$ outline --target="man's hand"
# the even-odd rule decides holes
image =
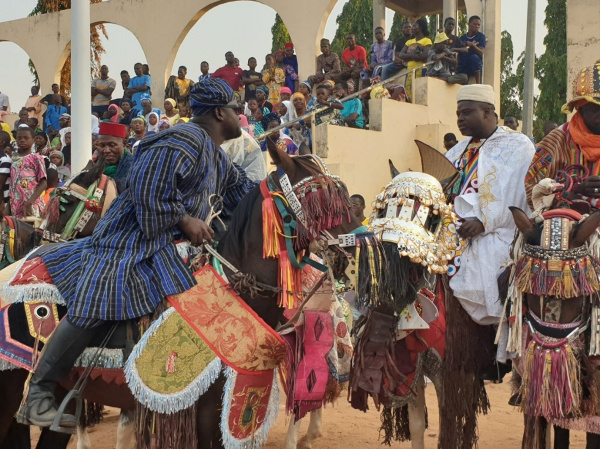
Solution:
[[[462,237],[466,239],[474,238],[485,231],[485,229],[482,222],[477,219],[473,219],[465,222],[460,226],[457,232]]]
[[[590,176],[585,178],[583,182],[578,185],[575,189],[576,193],[589,197],[594,198],[600,198],[600,176]]]
[[[214,232],[203,220],[186,215],[179,221],[179,227],[187,236],[193,245],[198,245],[212,240],[214,236]]]

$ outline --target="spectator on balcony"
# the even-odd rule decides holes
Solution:
[[[456,54],[451,51],[448,47],[449,39],[445,33],[438,33],[435,39],[433,49],[429,51],[428,59],[427,61],[433,63],[428,67],[427,76],[438,78],[448,81],[452,74],[452,70],[457,64]]]
[[[449,17],[444,20],[444,32],[448,38],[448,48],[452,51],[458,48],[464,48],[464,44],[462,42],[459,37],[457,37],[454,33],[456,27],[456,23],[455,18]]]
[[[109,70],[106,65],[102,65],[100,69],[100,77],[93,80],[91,84],[92,108],[92,112],[96,112],[101,118],[108,109],[111,102],[112,94],[116,86],[116,81],[108,76]]]
[[[45,105],[49,105],[53,103],[53,98],[52,98],[54,94],[60,94],[59,91],[59,85],[55,83],[51,85],[51,92],[44,96],[41,100],[41,102],[47,104]],[[67,107],[68,107],[68,103],[65,97],[61,95],[61,102],[62,106]]]
[[[10,107],[9,98],[7,94],[0,92],[0,111],[5,111],[9,113],[10,113]]]
[[[274,56],[270,54],[267,54],[265,59],[266,63],[262,72],[262,77],[266,87],[268,90],[268,100],[272,105],[276,105],[281,101],[280,96],[280,91],[286,81],[286,73],[281,67],[276,64],[276,60]]]
[[[177,107],[190,105],[190,90],[195,84],[193,80],[186,78],[187,72],[187,67],[183,66],[179,66],[177,76],[173,75],[169,77],[165,91],[165,98],[175,99]]]
[[[312,97],[312,84],[308,81],[304,81],[299,84],[299,91],[305,98],[306,106],[310,109],[316,102],[316,97]],[[292,100],[293,102],[293,98],[292,96]]]
[[[468,33],[460,37],[464,47],[454,49],[460,54],[457,72],[465,74],[469,77],[474,76],[476,84],[481,84],[482,80],[482,72],[484,51],[486,46],[486,38],[484,34],[479,31],[481,24],[481,19],[477,16],[473,16],[469,18],[468,27]]]
[[[294,53],[294,44],[290,42],[289,42],[284,45],[284,50],[285,54],[284,63],[292,66],[297,74],[299,73],[297,57]]]
[[[314,105],[313,110],[320,111],[315,114],[315,125],[326,124],[345,126],[345,122],[341,116],[341,112],[344,108],[343,104],[331,94],[331,90],[330,85],[322,84],[317,87],[317,103]]]
[[[41,100],[42,98],[39,94],[39,86],[33,86],[31,89],[31,96],[29,96],[25,104],[25,108],[28,112],[28,117],[35,117],[38,119],[38,123],[42,123],[42,107]],[[62,106],[62,99],[59,94],[59,98],[61,101],[59,105]],[[52,103],[56,104],[55,103],[53,94]]]
[[[252,98],[256,98],[256,91],[258,86],[264,85],[261,72],[256,71],[257,63],[256,58],[250,57],[248,60],[248,64],[249,70],[244,70],[242,73],[242,82],[245,88],[245,93],[244,100],[246,103]]]
[[[209,73],[209,63],[206,61],[202,61],[200,66],[201,74],[199,77],[199,81],[203,80],[204,79],[210,78],[212,74]]]
[[[377,27],[374,32],[376,42],[372,44],[370,49],[371,59],[371,64],[361,72],[361,78],[365,79],[367,78],[380,76],[383,67],[388,64],[393,63],[394,57],[394,44],[389,40],[385,40],[385,32],[383,27]]]
[[[320,47],[322,54],[317,57],[317,70],[316,74],[308,77],[308,81],[311,86],[321,83],[325,80],[332,79],[338,76],[341,72],[341,68],[339,56],[335,53],[331,53],[330,42],[328,39],[321,39],[320,43]]]
[[[344,62],[344,67],[341,73],[331,80],[336,82],[343,81],[347,81],[351,78],[357,85],[362,70],[366,67],[367,56],[365,48],[356,44],[356,36],[353,34],[348,34],[347,39],[347,43],[348,47],[343,50],[342,54],[342,58]]]
[[[403,36],[395,42],[395,50],[394,59],[392,63],[385,65],[382,69],[382,79],[385,80],[391,77],[402,70],[406,68],[406,62],[399,58],[399,55],[406,45],[406,42],[412,38],[412,24],[407,21],[402,25],[402,32]]]
[[[354,128],[364,128],[364,121],[362,113],[362,104],[359,98],[353,98],[343,102],[343,109],[341,110],[341,114],[347,126]],[[349,84],[343,81],[334,86],[334,94],[337,99],[340,100],[349,95]]]
[[[407,69],[412,72],[407,75],[406,88],[408,95],[412,97],[412,84],[413,72],[415,78],[423,76],[423,68],[418,68],[427,62],[429,52],[432,47],[432,42],[429,36],[428,24],[426,18],[420,18],[413,25],[413,38],[407,41],[405,46],[400,53],[399,59],[407,61]]]
[[[125,95],[127,97],[132,99],[139,108],[141,105],[141,97],[145,94],[149,96],[151,87],[151,79],[150,75],[145,75],[143,72],[143,66],[141,63],[137,63],[134,65],[134,69],[136,76],[130,79]]]
[[[242,81],[242,72],[241,68],[235,66],[235,59],[234,54],[229,50],[225,55],[226,65],[218,69],[211,76],[211,78],[219,78],[224,80],[232,89],[235,92],[239,91],[240,85]]]
[[[282,69],[285,75],[285,85],[292,93],[296,91],[298,87],[298,82],[299,78],[297,73],[293,66],[285,62],[285,52],[279,49],[275,54],[276,67]]]
[[[517,118],[513,116],[505,116],[504,119],[504,126],[514,131],[518,131],[519,123]]]

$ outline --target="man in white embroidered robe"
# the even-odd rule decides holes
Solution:
[[[462,134],[468,137],[449,150],[446,156],[461,172],[461,178],[454,190],[454,201],[456,213],[464,221],[457,232],[468,241],[450,281],[450,287],[466,312],[478,325],[496,325],[500,322],[503,306],[499,299],[497,279],[502,271],[501,265],[508,259],[510,245],[514,237],[515,225],[508,206],[515,206],[529,212],[523,181],[536,148],[525,135],[511,131],[496,124],[494,101],[495,95],[490,85],[466,85],[459,90],[457,101],[457,123]]]

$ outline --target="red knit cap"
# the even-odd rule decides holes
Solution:
[[[110,122],[101,122],[99,129],[99,135],[105,135],[117,137],[122,138],[126,138],[126,126],[122,124]]]
[[[288,44],[287,42],[284,46],[284,48],[294,48],[294,44],[290,42]]]

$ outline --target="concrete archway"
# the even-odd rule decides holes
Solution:
[[[22,47],[18,44],[10,40],[0,40],[0,52],[5,60],[10,61],[10,70],[4,70],[0,72],[0,92],[9,95],[10,109],[12,113],[16,114],[24,104],[30,94],[30,87],[34,85],[34,77],[29,68],[28,63],[30,59],[36,65],[30,54]]]

